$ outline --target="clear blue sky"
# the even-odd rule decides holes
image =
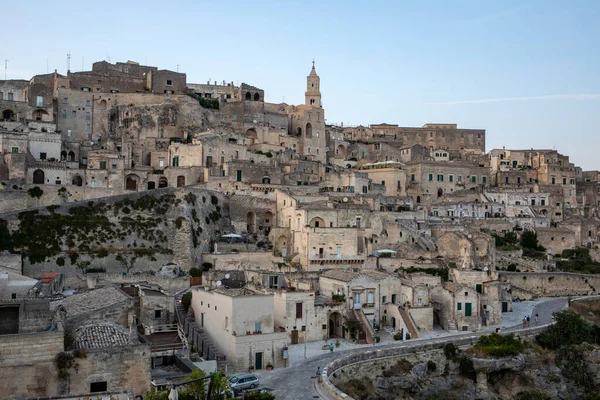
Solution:
[[[71,70],[91,69],[91,62],[110,58],[111,62],[133,60],[162,68],[187,72],[188,82],[204,82],[209,80],[244,82],[263,88],[269,102],[303,103],[306,77],[315,57],[328,123],[362,124],[397,123],[403,126],[419,126],[428,122],[458,123],[459,127],[487,129],[487,148],[555,148],[586,169],[600,169],[600,43],[600,1],[496,1],[490,0],[468,1],[346,1],[161,1],[50,2],[37,0],[13,2],[2,10],[3,36],[0,59],[8,59],[8,79],[25,78],[54,69],[66,72],[66,54],[71,51]]]

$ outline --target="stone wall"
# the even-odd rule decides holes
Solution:
[[[150,368],[151,364],[150,357],[150,345],[145,344],[141,345],[87,350],[85,359],[77,359],[78,368],[70,371],[70,393],[88,393],[90,389],[90,384],[94,382],[107,382],[108,391],[132,390],[137,395],[145,395],[150,389]]]
[[[202,255],[202,262],[211,262],[216,269],[224,270],[247,269],[258,269],[275,271],[278,263],[283,262],[283,257],[276,257],[270,252],[245,252],[243,251],[239,253],[221,254],[211,254],[207,253]]]
[[[3,398],[7,395],[15,397],[28,397],[57,395],[57,370],[53,363],[54,357],[64,350],[64,337],[63,332],[43,332],[39,333],[0,336],[0,392]]]
[[[593,275],[575,274],[562,272],[548,273],[537,273],[533,272],[521,273],[500,271],[498,280],[511,283],[514,286],[533,293],[538,296],[561,296],[580,295],[597,294],[600,290],[600,275]]]

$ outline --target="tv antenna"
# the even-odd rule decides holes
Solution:
[[[67,55],[67,72],[70,72],[70,65],[71,55],[69,50],[69,53]]]

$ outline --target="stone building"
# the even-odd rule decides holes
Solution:
[[[281,332],[279,328],[275,329],[274,316],[274,294],[259,293],[248,289],[229,289],[219,288],[211,291],[200,289],[193,290],[193,294],[191,306],[194,312],[196,324],[200,329],[204,331],[220,352],[226,356],[228,365],[235,371],[247,370],[251,367],[257,370],[265,369],[269,365],[278,368],[287,366],[283,350],[287,343],[287,333]]]
[[[434,312],[434,319],[443,329],[451,332],[462,331],[477,331],[481,329],[482,321],[480,310],[480,296],[475,289],[455,282],[449,282],[440,286],[434,287],[431,291],[431,300]]]

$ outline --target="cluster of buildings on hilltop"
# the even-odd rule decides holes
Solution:
[[[0,81],[0,212],[12,212],[28,208],[160,189],[180,191],[202,188],[227,194],[219,206],[219,237],[205,238],[211,244],[196,264],[173,266],[173,277],[153,275],[159,265],[146,262],[153,276],[68,275],[57,265],[55,274],[24,277],[20,254],[0,254],[0,373],[3,391],[19,397],[130,390],[138,394],[180,378],[197,366],[233,370],[277,368],[289,366],[288,346],[300,343],[352,339],[365,344],[402,337],[416,338],[438,326],[450,332],[475,331],[500,324],[503,313],[511,312],[513,299],[536,296],[527,284],[503,276],[507,269],[542,273],[557,268],[553,256],[575,247],[597,248],[599,238],[600,171],[583,171],[554,149],[497,150],[485,151],[485,129],[460,129],[454,124],[426,124],[416,129],[387,124],[351,127],[326,125],[320,82],[314,64],[308,76],[304,105],[267,103],[262,89],[243,83],[188,83],[185,74],[129,62],[112,64],[103,61],[94,63],[91,71],[38,75],[28,80]],[[517,237],[532,229],[546,253],[536,258],[523,258],[521,249],[496,247],[497,237],[513,231]],[[205,268],[201,278],[179,277],[179,267],[188,272],[192,267]],[[187,315],[179,302],[184,290],[193,293]],[[37,352],[16,354],[33,342],[40,342]],[[45,195],[35,198],[26,192],[38,185]],[[63,366],[55,363],[57,353],[71,357]],[[27,376],[26,385],[15,377]],[[188,357],[190,352],[205,360]]]

